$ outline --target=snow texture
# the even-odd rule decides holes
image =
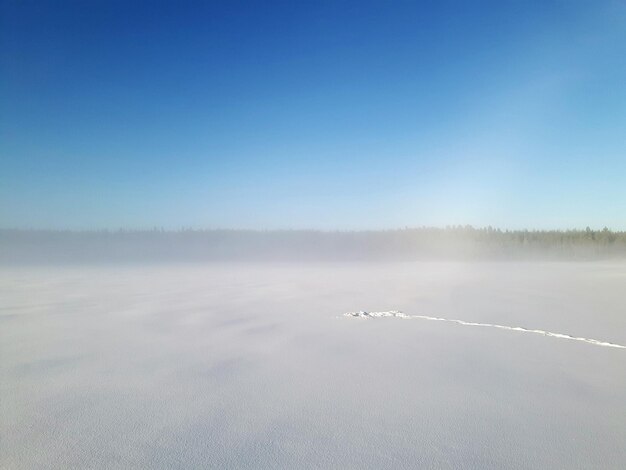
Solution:
[[[582,342],[549,340],[548,331],[566,331],[576,338],[598,338],[617,345],[626,344],[626,263],[409,263],[240,263],[0,267],[0,468],[5,469],[288,469],[514,469],[549,468],[623,470],[626,466],[626,356],[613,347],[582,347]],[[547,334],[506,334],[490,325],[535,325]],[[350,319],[337,315],[356,306],[369,306],[373,312]],[[428,313],[423,321],[399,312],[384,312],[390,304],[401,312]],[[472,319],[450,324],[448,318]]]

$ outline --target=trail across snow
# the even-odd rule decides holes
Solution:
[[[529,329],[521,327],[514,327],[510,326],[486,323],[471,322],[455,319],[451,319],[421,315],[408,315],[399,311],[393,311],[373,312],[360,311],[344,313],[344,317],[361,318],[367,319],[370,318],[391,317],[405,319],[417,319],[455,323],[466,326],[483,327],[487,327],[520,332],[538,334],[549,337],[579,341],[599,346],[623,349],[626,349],[626,346],[622,345],[588,338],[571,336],[566,334],[556,333],[538,329]]]

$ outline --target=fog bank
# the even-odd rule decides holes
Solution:
[[[467,227],[425,228],[379,231],[328,232],[320,231],[185,230],[179,231],[48,231],[0,230],[0,264],[41,263],[184,262],[221,261],[319,261],[426,260],[435,259],[456,260],[479,259],[555,259],[570,260],[626,258],[626,232],[584,230],[560,231],[504,231],[490,228],[478,229]]]

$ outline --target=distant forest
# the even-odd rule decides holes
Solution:
[[[372,261],[378,260],[401,261],[439,259],[520,259],[587,260],[616,258],[626,258],[626,232],[616,232],[605,228],[601,230],[502,230],[489,227],[454,226],[443,228],[412,228],[377,231],[336,231],[290,230],[257,231],[249,230],[196,230],[186,229],[178,231],[148,230],[84,231],[55,231],[0,229],[0,264],[36,263],[139,262],[179,261],[184,262],[227,261]]]

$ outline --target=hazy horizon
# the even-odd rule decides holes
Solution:
[[[236,261],[259,262],[321,262],[459,260],[591,260],[626,259],[626,232],[614,232],[606,228],[597,231],[591,229],[567,231],[504,231],[490,227],[480,228],[458,226],[446,228],[420,228],[378,231],[259,230],[192,230],[166,231],[157,229],[138,231],[131,230],[103,231],[58,231],[0,230],[0,265],[77,263],[81,264],[100,263],[184,262],[203,263]]]
[[[158,226],[146,227],[121,227],[85,228],[81,229],[61,228],[0,227],[0,233],[51,234],[82,234],[86,235],[95,234],[152,234],[156,233],[165,234],[197,233],[201,234],[224,233],[279,234],[283,233],[300,234],[312,233],[325,234],[383,234],[409,232],[461,232],[474,233],[485,232],[497,234],[518,234],[529,233],[542,235],[551,234],[563,234],[608,233],[616,235],[625,234],[626,230],[615,230],[608,226],[598,227],[537,228],[530,228],[526,227],[518,228],[501,227],[488,225],[482,226],[476,226],[469,224],[450,224],[443,226],[412,226],[376,228],[365,228],[349,229],[304,227],[306,228],[261,228],[245,227],[241,228],[223,227],[189,227],[167,228]]]

